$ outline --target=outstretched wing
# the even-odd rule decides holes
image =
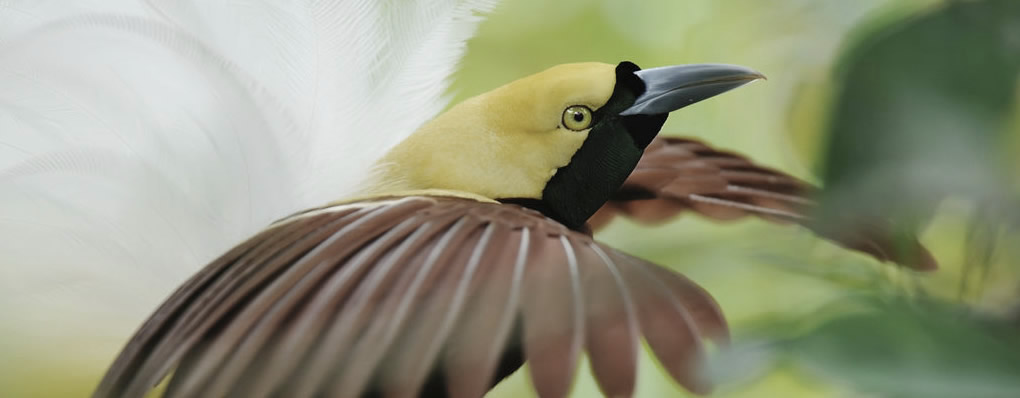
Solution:
[[[295,1],[277,0],[230,1],[78,0],[74,1],[0,0],[0,286],[0,311],[14,331],[4,333],[0,358],[50,359],[41,368],[64,374],[61,363],[70,363],[76,374],[95,374],[148,312],[178,284],[211,259],[281,216],[346,196],[367,173],[374,160],[445,106],[444,90],[482,13],[492,8],[495,0],[384,1],[372,0]]]
[[[538,395],[558,398],[569,391],[580,354],[587,350],[595,377],[606,396],[631,396],[634,389],[639,336],[643,336],[673,378],[691,390],[704,391],[709,387],[699,376],[697,365],[703,354],[702,338],[727,339],[727,327],[716,304],[704,290],[679,274],[608,248],[533,211],[516,206],[445,197],[405,197],[324,207],[285,219],[222,256],[185,283],[150,317],[122,352],[97,390],[96,397],[140,397],[172,371],[165,395],[173,397],[203,396],[286,397],[333,396],[351,397],[372,392],[401,397],[447,393],[453,397],[477,397],[527,359]]]
[[[808,184],[778,171],[756,165],[743,156],[714,149],[696,140],[673,137],[659,137],[651,143],[634,171],[614,198],[607,203],[589,222],[595,228],[599,228],[618,215],[623,215],[645,223],[663,223],[686,211],[692,211],[713,219],[729,220],[751,215],[778,222],[800,224],[843,246],[869,254],[881,261],[892,261],[917,270],[931,270],[937,267],[936,262],[929,252],[911,236],[906,243],[887,226],[867,224],[853,231],[834,231],[812,222],[815,203],[812,199],[817,190]]]

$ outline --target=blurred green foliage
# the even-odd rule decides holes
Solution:
[[[827,130],[830,136],[824,170],[829,214],[852,214],[861,218],[896,219],[912,229],[929,220],[934,209],[945,196],[956,195],[978,200],[987,205],[1008,206],[1015,202],[1012,182],[1017,174],[1016,154],[1003,145],[1014,130],[1007,125],[1014,108],[1020,61],[1020,2],[1004,0],[953,3],[935,12],[866,29],[842,57],[838,79],[838,95]]]
[[[848,202],[853,205],[874,203],[876,217],[908,216],[904,233],[918,231],[943,268],[931,275],[911,274],[822,242],[804,231],[748,219],[721,226],[692,216],[652,230],[619,220],[597,237],[624,250],[675,268],[707,288],[719,301],[735,333],[735,345],[719,352],[709,370],[721,382],[715,397],[1019,397],[1020,328],[1011,318],[1018,301],[1020,240],[1006,228],[984,222],[987,207],[974,200],[990,196],[933,195],[931,190],[969,192],[992,188],[1016,193],[1020,120],[1015,102],[1015,70],[1020,38],[1016,0],[974,1],[897,0],[804,0],[566,1],[510,0],[497,9],[473,41],[454,86],[455,102],[558,63],[586,61],[617,62],[628,59],[644,67],[681,63],[720,62],[747,65],[764,72],[770,79],[674,113],[663,132],[698,137],[716,146],[745,153],[757,161],[812,181],[828,180],[835,187],[862,174],[887,185]],[[638,397],[688,397],[646,354],[639,377]],[[518,397],[532,394],[523,371],[489,395],[496,397]],[[598,389],[583,368],[573,396],[599,396]],[[912,179],[905,163],[920,167],[926,180]],[[968,265],[976,256],[986,265],[976,277]]]
[[[746,374],[784,367],[867,396],[892,397],[1015,397],[1020,389],[1020,353],[1018,347],[1020,336],[1015,325],[996,317],[978,315],[960,306],[931,301],[908,300],[887,296],[850,296],[837,302],[825,311],[808,318],[822,321],[805,327],[805,319],[788,319],[749,327],[752,331],[732,349],[714,359],[710,369],[716,378],[724,382],[754,380]]]

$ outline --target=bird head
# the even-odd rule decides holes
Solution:
[[[617,65],[598,63],[563,64],[512,82],[458,104],[426,124],[392,150],[381,161],[382,181],[391,188],[399,190],[441,189],[468,192],[500,201],[521,204],[538,210],[572,228],[578,228],[617,191],[635,167],[645,148],[658,133],[670,112],[764,77],[755,71],[739,66],[711,64],[681,65],[642,70],[633,63],[623,62]]]

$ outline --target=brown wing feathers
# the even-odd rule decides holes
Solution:
[[[279,223],[213,262],[172,295],[131,340],[99,387],[96,397],[139,397],[170,373],[166,396],[308,397],[313,396],[430,396],[477,397],[527,359],[536,389],[542,397],[560,397],[569,392],[580,356],[586,351],[599,386],[610,396],[633,394],[639,337],[643,335],[669,372],[682,384],[695,392],[708,389],[695,370],[703,354],[702,337],[725,340],[727,331],[717,306],[703,290],[681,276],[603,246],[536,213],[517,207],[449,198],[413,197],[314,210]]]
[[[639,163],[618,194],[593,216],[590,222],[592,227],[597,228],[604,225],[617,215],[623,215],[645,223],[663,223],[686,211],[693,211],[713,219],[728,220],[751,215],[778,222],[800,224],[845,247],[866,253],[882,261],[890,261],[919,270],[931,270],[938,267],[932,255],[911,236],[908,243],[891,232],[890,228],[877,225],[862,225],[855,229],[834,231],[815,224],[811,216],[815,209],[814,196],[817,190],[806,183],[777,171],[756,165],[742,156],[714,149],[698,141],[673,137],[659,137],[649,145]]]
[[[578,250],[579,263],[592,264],[594,266],[584,268],[585,275],[581,276],[586,316],[584,330],[586,338],[586,348],[590,360],[592,373],[606,396],[630,396],[635,386],[640,330],[637,310],[633,302],[631,288],[641,284],[628,284],[623,278],[623,270],[603,251],[597,245],[589,244],[588,250]]]
[[[696,367],[704,357],[703,338],[727,341],[727,326],[717,305],[705,291],[681,275],[611,249],[534,212],[515,206],[439,197],[405,197],[314,209],[283,220],[217,259],[177,290],[138,331],[112,366],[96,392],[97,397],[141,397],[170,373],[167,397],[221,396],[253,397],[372,396],[403,397],[426,396],[478,397],[527,359],[536,391],[543,397],[561,397],[569,392],[580,356],[586,353],[599,386],[607,396],[631,396],[635,387],[638,347],[641,336],[672,377],[694,393],[710,389]],[[591,220],[597,227],[619,213],[646,222],[662,222],[687,209],[721,220],[753,215],[776,221],[798,223],[810,227],[813,188],[801,181],[692,140],[669,138],[654,141],[618,195]],[[914,262],[898,256],[888,234],[874,227],[857,231],[821,234],[850,248],[920,269],[934,268],[934,261],[924,249]]]

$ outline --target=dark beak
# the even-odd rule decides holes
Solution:
[[[751,69],[735,65],[715,64],[693,64],[660,67],[635,71],[635,75],[644,82],[646,89],[635,101],[633,105],[619,114],[624,116],[633,115],[656,115],[668,113],[739,87],[758,79],[765,79],[764,75]]]

